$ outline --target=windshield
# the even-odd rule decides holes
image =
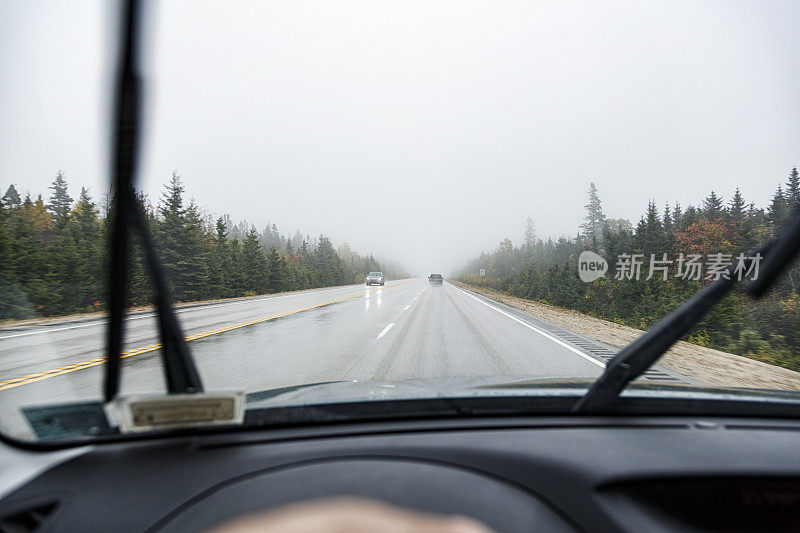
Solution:
[[[204,394],[218,412],[349,401],[351,417],[360,417],[359,405],[389,399],[563,395],[580,399],[618,352],[696,293],[728,277],[744,285],[758,279],[766,257],[755,250],[780,234],[800,205],[800,76],[799,5],[793,2],[715,4],[706,2],[618,3],[391,3],[152,2],[142,16],[137,67],[142,86],[129,212],[120,206],[116,111],[120,14],[101,2],[79,1],[55,5],[20,2],[0,5],[1,62],[0,223],[0,432],[23,440],[57,440],[153,429],[155,422],[131,429],[137,408],[126,400],[178,392]],[[800,262],[795,258],[759,300],[737,289],[726,295],[619,398],[733,393],[800,402]],[[119,392],[108,395],[110,311],[115,293],[124,312],[119,361]],[[122,225],[130,242],[120,247],[114,213],[141,213]],[[123,278],[111,276],[116,250],[128,249]],[[194,368],[199,380],[176,385],[175,376]],[[178,416],[162,427],[180,427]]]

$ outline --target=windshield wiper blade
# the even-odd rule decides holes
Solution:
[[[621,350],[607,365],[605,371],[592,385],[588,391],[572,408],[573,413],[600,412],[615,400],[628,383],[644,373],[676,342],[695,327],[700,321],[737,283],[730,266],[727,273],[729,280],[722,276],[656,324],[635,341]],[[746,293],[755,298],[763,296],[800,250],[800,208],[798,208],[775,240],[750,255],[745,268],[749,271],[753,258],[760,254],[761,260],[758,277],[745,286]]]
[[[128,0],[124,5],[114,117],[113,204],[111,213],[109,290],[108,294],[109,316],[107,342],[107,362],[104,383],[104,397],[106,402],[111,401],[119,391],[121,356],[124,332],[123,317],[127,295],[128,271],[129,231],[132,227],[138,232],[154,287],[154,298],[158,317],[162,351],[162,357],[168,392],[173,393],[203,392],[202,384],[188,346],[171,304],[170,292],[156,253],[142,208],[137,201],[133,184],[139,147],[141,80],[138,70],[141,16],[140,1]]]

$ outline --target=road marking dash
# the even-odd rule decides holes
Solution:
[[[377,339],[379,339],[383,337],[395,324],[394,323],[390,323],[377,335]]]

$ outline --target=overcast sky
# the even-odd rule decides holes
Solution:
[[[146,134],[140,184],[153,197],[176,168],[193,198],[208,212],[251,220],[261,229],[269,219],[285,233],[325,233],[359,251],[397,260],[419,274],[451,270],[507,236],[519,243],[526,217],[532,216],[540,236],[574,235],[582,217],[589,181],[596,181],[607,216],[638,219],[648,201],[697,203],[713,189],[727,198],[738,185],[747,199],[763,206],[792,166],[800,164],[800,2],[707,2],[695,1],[567,2],[367,1],[220,2],[174,1],[152,4],[148,28]],[[0,1],[0,189],[13,182],[24,192],[43,193],[58,169],[65,170],[74,197],[85,184],[97,198],[108,188],[108,96],[115,26],[109,6],[99,1]]]

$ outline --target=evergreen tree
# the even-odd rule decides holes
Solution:
[[[532,248],[536,241],[536,233],[534,224],[532,218],[528,216],[526,223],[523,242],[526,249],[532,249]]]
[[[267,262],[268,280],[267,284],[270,291],[274,292],[289,289],[287,266],[284,260],[279,254],[277,249],[273,247],[267,258]]]
[[[728,211],[731,221],[736,229],[739,240],[743,247],[750,249],[756,244],[752,237],[754,225],[753,218],[750,214],[755,207],[751,204],[749,211],[747,205],[739,188],[737,187],[730,202]]]
[[[133,307],[146,305],[153,300],[154,289],[140,239],[133,238],[129,250],[129,285],[128,304]],[[152,234],[156,232],[158,228],[156,213],[147,196],[138,192],[135,196],[135,201],[139,210],[144,213],[145,222]]]
[[[63,224],[69,215],[73,199],[69,196],[67,184],[63,172],[59,170],[52,184],[49,188],[53,191],[50,198],[47,208],[52,214],[57,224]]]
[[[6,192],[0,201],[0,205],[7,209],[13,209],[21,205],[21,199],[19,194],[12,183],[8,188]]]
[[[77,309],[91,309],[95,303],[103,299],[102,269],[103,263],[103,241],[101,233],[101,227],[97,209],[86,189],[82,187],[80,195],[72,214],[73,225],[71,233],[72,244],[79,252],[76,258],[74,271],[70,273],[71,283],[76,288],[75,301],[71,304]]]
[[[183,195],[184,189],[179,175],[174,170],[172,176],[163,193],[159,212],[161,219],[158,225],[159,251],[166,276],[171,286],[173,297],[177,300],[192,300],[204,298],[207,286],[207,267],[208,263],[203,243],[204,237],[202,219],[195,205],[184,207]]]
[[[597,189],[595,183],[591,181],[588,193],[589,195],[589,202],[585,205],[586,215],[583,222],[580,227],[583,231],[583,235],[593,246],[593,248],[597,249],[602,238],[602,233],[603,223],[605,219]]]
[[[671,233],[673,226],[673,221],[669,204],[670,203],[666,202],[664,208],[663,218],[662,222],[664,230]]]
[[[213,244],[213,251],[211,255],[209,271],[209,285],[216,297],[221,298],[227,297],[235,295],[235,289],[232,285],[230,275],[233,263],[228,244],[228,235],[226,223],[223,217],[219,217],[216,222],[214,239]]]
[[[651,254],[661,254],[667,252],[667,240],[659,214],[654,200],[649,200],[646,214],[640,221],[637,227],[636,234],[636,238],[637,248],[643,252],[647,257]]]
[[[767,215],[768,219],[774,230],[781,228],[785,223],[789,214],[789,203],[780,184],[772,198]]]
[[[675,230],[675,223],[671,214],[669,203],[665,203],[663,218],[662,225],[663,223],[664,245],[665,247],[664,252],[670,253],[674,251],[674,246],[676,241]]]
[[[499,271],[500,275],[507,276],[511,274],[512,270],[512,264],[514,249],[511,239],[505,238],[500,244],[496,253],[497,259],[496,266]]]
[[[696,223],[700,215],[697,210],[698,209],[691,205],[686,208],[686,210],[682,217],[682,229],[686,229]]]
[[[672,211],[672,215],[673,225],[675,230],[683,230],[686,226],[683,220],[683,211],[680,203],[676,202]]]
[[[785,196],[790,210],[800,208],[800,175],[797,168],[793,167],[790,172],[789,179],[786,185],[787,186]]]
[[[738,225],[744,220],[746,204],[739,188],[737,187],[729,205],[729,213],[732,221]]]
[[[302,241],[299,251],[299,254],[301,258],[306,259],[306,260],[310,258],[310,253],[308,243],[308,241],[304,238]]]
[[[216,244],[219,246],[224,245],[228,237],[227,226],[224,219],[220,216],[217,220],[215,228],[216,230]]]
[[[230,239],[226,242],[227,254],[230,266],[227,296],[242,296],[246,294],[247,290],[247,283],[244,266],[244,260],[242,251],[243,247],[239,240],[235,239]]]
[[[246,236],[242,246],[241,258],[243,273],[244,290],[250,294],[262,294],[267,292],[269,283],[268,272],[268,267],[266,257],[259,243],[258,234],[254,226],[252,227]]]
[[[181,288],[181,298],[187,300],[199,300],[209,298],[208,270],[210,253],[206,241],[207,236],[204,225],[202,216],[197,206],[192,201],[186,210],[186,222],[183,245],[181,251],[184,255],[178,266],[181,270],[182,279]]]
[[[337,285],[344,282],[342,266],[329,238],[323,235],[320,235],[317,246],[313,254],[314,263],[317,269],[320,283],[324,286]]]
[[[725,213],[724,200],[713,191],[703,200],[701,212],[702,216],[708,220],[712,221],[722,217]]]
[[[291,242],[294,250],[299,251],[299,249],[302,243],[303,239],[302,235],[299,230],[296,230],[295,235],[291,238]]]

